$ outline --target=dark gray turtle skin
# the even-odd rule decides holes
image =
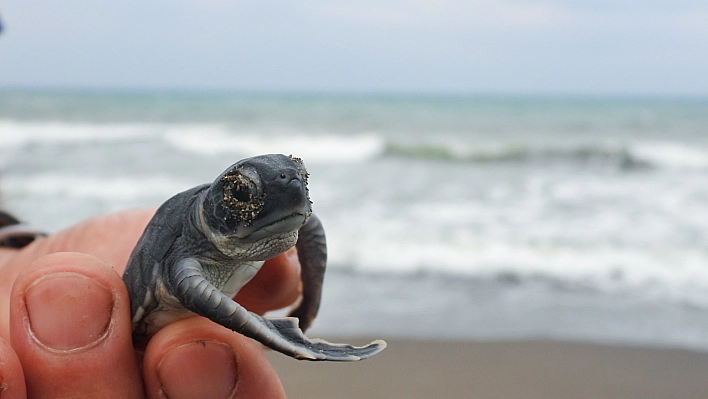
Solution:
[[[300,159],[283,155],[269,154],[241,160],[227,169],[211,184],[202,185],[178,194],[166,201],[156,212],[133,251],[123,277],[130,295],[134,342],[139,346],[144,345],[151,335],[169,323],[196,313],[232,330],[254,339],[266,346],[297,359],[347,361],[359,360],[372,356],[385,348],[385,341],[375,341],[363,347],[331,343],[318,339],[309,339],[303,333],[311,324],[318,311],[326,262],[326,247],[324,231],[319,219],[312,213],[307,184],[308,173]],[[296,247],[301,266],[302,300],[289,317],[269,319],[250,312],[231,299],[257,272],[265,260],[272,258],[294,246]]]

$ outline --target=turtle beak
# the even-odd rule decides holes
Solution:
[[[309,199],[307,185],[297,169],[284,170],[272,180],[268,182],[263,200],[263,206],[257,217],[248,224],[241,224],[233,234],[237,237],[248,241],[257,240],[267,235],[279,234],[298,230],[305,222],[311,213],[311,203]]]

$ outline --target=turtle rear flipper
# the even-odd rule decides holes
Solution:
[[[375,341],[364,347],[357,347],[345,344],[334,344],[318,339],[308,339],[299,327],[296,318],[268,319],[248,311],[216,288],[203,275],[201,266],[197,260],[189,258],[177,263],[170,274],[170,283],[174,290],[175,295],[186,309],[208,318],[219,324],[256,340],[272,349],[295,358],[308,360],[355,361],[370,357],[387,347],[384,341]]]

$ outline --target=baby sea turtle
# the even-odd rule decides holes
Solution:
[[[309,339],[303,333],[311,324],[318,311],[326,261],[326,247],[323,226],[312,212],[307,185],[308,174],[301,160],[290,156],[270,154],[241,160],[230,167],[211,184],[202,185],[178,194],[166,201],[150,221],[132,253],[123,277],[130,295],[134,342],[139,345],[161,328],[172,322],[196,313],[296,359],[348,361],[359,360],[372,356],[385,348],[385,342],[378,340],[363,347],[331,343],[318,339]],[[248,311],[231,298],[255,275],[265,260],[272,258],[295,245],[301,265],[302,300],[287,318],[265,318]]]

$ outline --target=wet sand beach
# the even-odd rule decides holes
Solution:
[[[708,353],[685,350],[546,341],[478,342],[474,341],[444,342],[388,339],[388,348],[378,355],[365,361],[352,363],[299,362],[276,353],[268,354],[282,380],[289,398],[297,399],[302,398],[477,398],[492,399],[537,398],[541,399],[562,398],[613,398],[672,399],[708,397]],[[335,341],[362,344],[367,340],[342,340]]]

